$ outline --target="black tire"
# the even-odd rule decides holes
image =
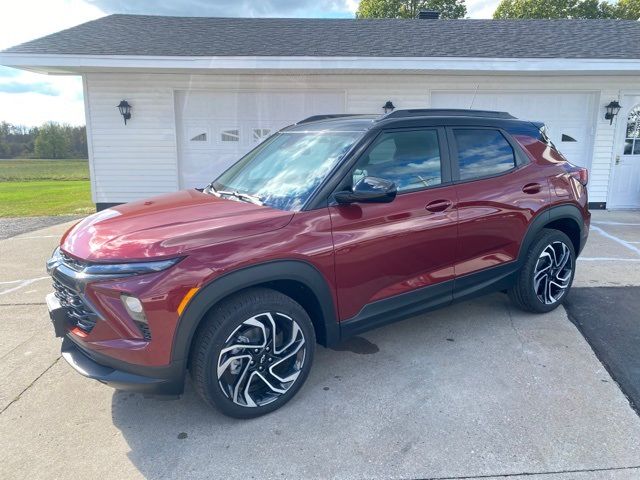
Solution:
[[[551,311],[563,303],[569,292],[575,275],[576,256],[573,244],[567,235],[560,231],[549,229],[543,229],[535,238],[526,256],[515,283],[508,291],[508,295],[513,303],[523,310],[536,313],[543,313]],[[565,247],[569,253],[570,272],[560,266],[561,262],[557,264],[552,260],[553,254],[550,248],[556,253],[555,258],[563,259],[557,252],[563,252]],[[546,279],[541,279],[536,289],[536,273],[539,277],[550,277]],[[543,271],[548,262],[550,267],[547,273]],[[544,286],[550,284],[549,291],[545,290]],[[557,270],[557,276],[553,273]],[[541,257],[545,251],[545,256]]]
[[[191,351],[190,372],[196,391],[207,404],[217,408],[226,415],[237,418],[251,418],[263,415],[279,408],[292,398],[303,385],[309,373],[313,359],[316,341],[313,325],[306,311],[292,299],[279,292],[265,288],[253,288],[231,296],[214,307],[198,330]],[[275,343],[268,337],[274,329],[277,334]],[[296,377],[290,382],[279,382],[292,376]],[[270,384],[284,393],[278,393],[270,388]],[[261,346],[254,349],[248,345]],[[280,356],[275,355],[280,347]],[[221,379],[217,374],[222,369]],[[281,347],[289,345],[289,350]],[[230,349],[233,345],[240,348]],[[238,383],[244,381],[249,385]]]

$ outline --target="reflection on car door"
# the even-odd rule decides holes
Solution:
[[[469,279],[469,286],[464,277],[492,267],[508,264],[516,259],[530,219],[537,211],[549,203],[549,188],[546,182],[541,182],[538,171],[517,153],[516,146],[500,129],[490,128],[467,127],[447,129],[453,155],[453,176],[458,182],[456,187],[458,200],[458,257],[455,268],[457,277],[455,297],[465,295],[465,288],[475,288],[478,279]]]
[[[375,176],[395,182],[399,193],[392,203],[339,205],[330,206],[336,266],[336,273],[340,318],[344,320],[368,314],[362,307],[374,304],[370,311],[379,314],[389,308],[404,308],[418,297],[410,297],[410,292],[423,291],[422,300],[432,299],[439,304],[450,302],[454,272],[457,218],[455,188],[451,183],[445,129],[425,128],[382,132],[358,161],[348,180],[350,185],[364,176]]]

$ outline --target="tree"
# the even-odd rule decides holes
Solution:
[[[616,3],[612,3],[606,0],[502,0],[494,13],[494,19],[560,19],[564,18],[583,19],[623,19],[638,20],[640,16],[640,0],[620,0]]]
[[[356,14],[356,18],[415,18],[420,10],[431,10],[440,12],[440,18],[447,19],[454,19],[463,18],[467,12],[465,0],[361,0]]]
[[[70,127],[69,133],[71,154],[73,158],[88,158],[87,148],[87,144],[86,129],[83,125],[82,127]]]
[[[41,126],[35,140],[35,153],[38,158],[49,158],[56,159],[69,157],[70,153],[70,139],[68,133],[69,126],[62,126],[53,122],[48,122]]]
[[[617,14],[616,18],[635,20],[640,20],[640,0],[619,0],[615,7]]]
[[[87,158],[87,147],[86,128],[82,126],[76,126],[62,125],[52,122],[46,124],[41,127],[28,127],[20,125],[14,125],[4,121],[0,121],[0,158],[32,158],[36,157],[45,158]]]

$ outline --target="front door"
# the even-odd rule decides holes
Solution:
[[[613,168],[608,207],[615,208],[640,208],[640,95],[625,95],[621,100],[622,107],[619,113],[618,126],[616,130],[617,140],[617,149]]]
[[[362,312],[363,307],[369,306],[378,316],[389,308],[401,312],[420,302],[446,303],[451,300],[457,232],[455,187],[450,184],[450,170],[444,129],[422,128],[382,132],[362,156],[345,182],[349,186],[365,176],[384,178],[396,183],[399,195],[390,203],[339,205],[330,207],[335,254],[336,279],[341,320],[368,318],[367,311]],[[383,301],[394,299],[391,303]]]

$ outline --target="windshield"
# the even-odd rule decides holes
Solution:
[[[252,198],[264,205],[279,209],[297,211],[303,206],[315,189],[361,135],[363,132],[302,132],[293,131],[278,133],[248,154],[222,174],[212,185],[216,192],[227,192],[241,200]]]

